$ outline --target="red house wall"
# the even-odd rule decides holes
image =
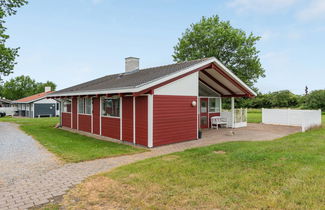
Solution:
[[[71,128],[71,113],[62,113],[62,117],[61,115],[62,119],[62,126],[66,127]]]
[[[192,101],[197,101],[197,96],[178,96],[158,95],[154,95],[153,108],[153,145],[156,146],[178,142],[197,139],[197,106],[193,107],[192,105]]]
[[[105,136],[116,139],[120,139],[120,119],[118,118],[105,117],[101,117],[102,121],[102,135]]]
[[[79,130],[87,132],[91,132],[91,115],[88,115],[78,114],[78,119],[79,117],[78,121],[79,125]]]
[[[122,140],[130,142],[133,142],[133,97],[123,97],[122,100]]]
[[[136,102],[135,106],[136,110],[135,117],[136,117],[135,121],[136,127],[136,144],[138,144],[146,146],[148,145],[148,101],[147,96],[139,96],[137,97],[136,98]]]
[[[93,98],[93,133],[96,134],[100,135],[100,99],[98,98]]]
[[[72,127],[73,129],[77,129],[77,114],[78,116],[77,111],[77,98],[73,98],[72,101],[72,119],[73,117],[72,123]]]

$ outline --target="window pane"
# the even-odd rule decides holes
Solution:
[[[79,98],[78,103],[78,113],[83,114],[84,112],[84,98]]]
[[[216,112],[216,98],[210,98],[209,101],[209,112]]]
[[[201,113],[207,113],[207,104],[205,100],[201,100],[201,104],[200,109],[201,107]]]
[[[209,101],[209,112],[214,113],[219,113],[220,111],[220,98],[210,98]]]
[[[120,99],[104,99],[102,103],[102,115],[105,116],[110,116],[119,117],[120,115]]]
[[[85,110],[86,114],[91,114],[92,99],[90,98],[85,98]]]

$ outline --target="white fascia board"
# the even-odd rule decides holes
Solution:
[[[257,96],[256,92],[254,91],[250,88],[239,78],[231,71],[218,60],[219,59],[213,58],[214,59],[214,63],[223,70],[230,76],[235,80],[241,84],[239,85],[241,85],[255,96]]]

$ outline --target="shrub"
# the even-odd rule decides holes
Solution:
[[[325,89],[323,90],[317,90],[313,91],[309,94],[305,96],[304,97],[304,108],[313,109],[322,109],[324,112],[325,108]]]

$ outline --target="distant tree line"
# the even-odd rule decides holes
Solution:
[[[2,84],[0,82],[0,98],[5,98],[11,100],[15,100],[29,96],[39,93],[44,92],[46,86],[51,87],[52,91],[56,89],[56,84],[50,81],[44,82],[46,83],[38,82],[28,76],[26,76],[22,75],[11,79]]]
[[[315,90],[310,92],[309,94],[307,90],[305,95],[297,95],[293,93],[288,90],[284,90],[272,92],[265,94],[259,93],[255,98],[245,99],[236,99],[236,107],[251,108],[288,108],[311,109],[321,109],[325,112],[325,89],[321,90]],[[224,108],[229,108],[229,100],[226,99],[224,103],[226,107]]]

